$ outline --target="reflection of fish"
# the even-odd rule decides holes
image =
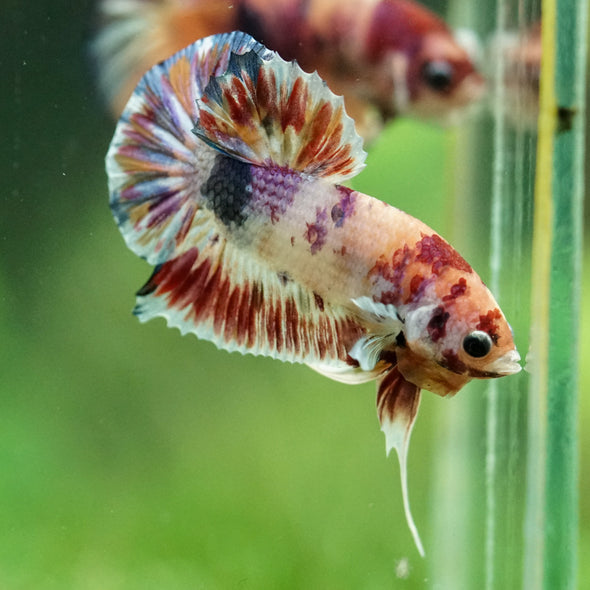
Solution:
[[[442,395],[454,394],[471,379],[510,375],[520,369],[511,331],[497,303],[469,264],[443,239],[420,221],[382,202],[338,184],[359,172],[366,157],[351,119],[345,114],[342,99],[333,95],[317,74],[306,74],[294,63],[288,63],[241,32],[202,39],[146,73],[123,112],[107,156],[111,207],[129,248],[157,267],[138,293],[136,312],[142,322],[161,315],[172,326],[214,342],[220,348],[305,363],[326,376],[348,383],[378,380],[377,411],[388,449],[396,448],[401,461],[404,502],[410,525],[422,553],[407,501],[405,466],[410,432],[417,412],[421,387]]]
[[[454,117],[458,111],[481,97],[484,86],[467,53],[457,42],[444,22],[422,6],[410,0],[232,0],[101,0],[100,11],[104,26],[95,45],[102,85],[110,99],[114,111],[119,114],[142,74],[153,65],[198,39],[210,34],[241,30],[252,35],[286,59],[296,59],[305,71],[317,70],[333,91],[344,96],[348,113],[354,118],[365,136],[374,135],[383,121],[400,114],[445,120]]]
[[[491,64],[500,59],[504,60],[503,94],[504,102],[504,111],[509,121],[518,128],[531,129],[536,128],[539,111],[539,88],[542,50],[541,45],[541,22],[539,21],[520,33],[511,32],[495,34],[489,42]]]

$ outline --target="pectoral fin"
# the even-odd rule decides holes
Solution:
[[[351,300],[356,305],[358,314],[363,324],[369,328],[366,334],[358,340],[350,351],[350,356],[358,362],[361,369],[368,372],[373,371],[381,359],[383,351],[394,346],[397,335],[403,330],[403,323],[399,317],[396,309],[393,305],[378,303],[366,296]]]
[[[393,447],[397,452],[400,465],[400,471],[404,508],[406,519],[420,555],[424,558],[424,549],[410,510],[407,481],[407,456],[411,433],[418,410],[420,398],[420,388],[404,379],[398,369],[394,367],[378,382],[377,405],[378,417],[386,439],[386,451],[388,455]]]

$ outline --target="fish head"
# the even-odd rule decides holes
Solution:
[[[466,108],[477,103],[483,96],[485,92],[484,78],[476,69],[469,53],[449,31],[435,31],[424,36],[418,50],[408,58],[405,84],[407,88],[407,114],[426,119],[434,119],[444,123],[453,123]]]
[[[458,279],[453,277],[454,285],[462,285],[450,295],[446,281],[440,281],[437,287],[437,297],[417,306],[408,313],[405,319],[405,345],[396,350],[399,371],[409,381],[420,387],[444,396],[454,394],[473,378],[495,378],[520,372],[521,368],[519,364],[520,357],[515,346],[511,329],[504,315],[490,292],[473,272]]]

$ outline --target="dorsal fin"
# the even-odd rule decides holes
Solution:
[[[362,148],[362,140],[354,128],[354,122],[345,112],[343,99],[333,94],[317,73],[307,74],[294,62],[286,62],[274,52],[269,59],[254,50],[241,55],[231,54],[225,74],[211,78],[198,102],[200,114],[194,132],[208,144],[234,157],[256,165],[280,165],[311,175],[329,178],[335,184],[357,175],[363,167],[366,154]]]

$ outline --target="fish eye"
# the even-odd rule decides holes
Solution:
[[[474,331],[466,336],[463,341],[463,348],[468,355],[474,358],[481,358],[486,356],[490,351],[492,347],[492,339],[486,332],[480,331]]]
[[[449,89],[453,81],[454,69],[450,62],[438,60],[439,61],[429,61],[425,63],[422,69],[422,77],[428,86],[437,91],[445,91]]]

